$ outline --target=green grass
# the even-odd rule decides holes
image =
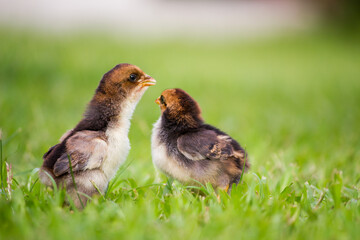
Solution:
[[[0,127],[2,131],[2,177],[4,181],[0,197],[0,239],[11,239],[225,239],[359,239],[360,213],[360,53],[359,37],[347,38],[328,33],[301,35],[251,41],[237,40],[222,42],[167,40],[156,41],[128,40],[127,36],[115,38],[92,34],[70,36],[15,32],[2,29],[0,33]],[[132,146],[128,160],[111,183],[107,195],[96,197],[82,212],[63,205],[65,195],[64,191],[47,189],[38,181],[37,168],[41,166],[43,153],[58,141],[59,137],[78,122],[102,75],[121,61],[136,64],[158,81],[157,85],[149,89],[135,111],[129,136]],[[197,100],[202,108],[205,120],[227,132],[247,148],[252,167],[229,197],[222,191],[219,199],[210,186],[204,186],[201,197],[179,183],[170,181],[163,175],[156,172],[151,162],[150,145],[151,127],[161,113],[154,101],[164,88],[182,87]],[[14,177],[9,195],[7,187],[5,161],[11,164]]]

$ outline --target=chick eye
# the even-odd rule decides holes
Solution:
[[[166,103],[164,98],[162,94],[160,97],[160,103],[165,105],[166,107]]]
[[[130,74],[129,79],[129,81],[134,82],[137,80],[138,76],[139,75],[132,73],[134,74]]]

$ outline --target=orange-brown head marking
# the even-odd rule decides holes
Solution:
[[[128,108],[130,110],[135,107],[149,86],[155,85],[156,81],[151,77],[143,72],[140,68],[134,65],[124,63],[117,65],[103,76],[100,82],[93,98],[89,104],[85,114],[86,118],[93,118],[95,117],[107,119],[117,117],[121,109]]]
[[[112,69],[104,75],[97,89],[96,93],[100,93],[97,95],[102,95],[106,94],[109,98],[109,96],[119,95],[119,89],[123,90],[120,94],[127,94],[135,90],[139,91],[140,90],[145,87],[155,85],[156,81],[151,77],[143,72],[140,68],[134,65],[125,63],[117,65]]]
[[[187,93],[184,90],[176,88],[177,89],[168,89],[162,92],[161,96],[155,101],[160,107],[162,113],[167,115],[171,119],[181,122],[185,122],[191,125],[196,125],[199,121],[201,122],[203,121],[201,115],[201,110],[197,102]]]

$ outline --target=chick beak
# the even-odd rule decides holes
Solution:
[[[148,86],[152,86],[156,84],[156,80],[151,77],[152,76],[146,75],[144,80],[142,82],[141,80],[142,87]]]
[[[158,97],[155,101],[156,104],[160,105],[160,97]]]

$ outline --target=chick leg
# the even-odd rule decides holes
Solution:
[[[230,194],[229,190],[230,184],[229,184],[224,187],[220,187],[218,188],[228,193],[229,194]],[[220,202],[220,195],[221,194],[217,193],[217,197],[219,204]]]
[[[227,186],[222,186],[218,188],[222,190],[224,190],[222,191],[228,192],[230,187],[230,184],[225,185]]]

